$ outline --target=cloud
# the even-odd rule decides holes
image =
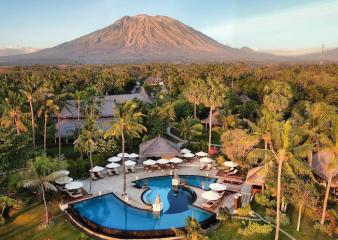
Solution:
[[[311,47],[316,46],[322,43],[328,43],[328,45],[338,45],[338,32],[336,28],[338,21],[338,0],[332,1],[320,2],[289,9],[279,12],[267,13],[267,14],[245,18],[234,18],[229,21],[222,21],[203,30],[205,33],[223,43],[239,47],[244,45],[259,48],[298,48]]]

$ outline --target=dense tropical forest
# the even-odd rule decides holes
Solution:
[[[262,192],[255,195],[254,206],[242,210],[244,216],[253,208],[275,224],[277,229],[294,227],[293,234],[301,239],[311,239],[305,231],[317,232],[328,238],[337,234],[338,207],[329,187],[338,161],[338,66],[334,64],[322,65],[265,65],[233,64],[205,64],[197,65],[151,64],[131,65],[54,66],[6,67],[0,69],[0,167],[1,177],[0,182],[1,224],[9,224],[22,213],[43,202],[45,211],[41,211],[41,221],[48,225],[51,221],[56,225],[51,228],[58,228],[61,220],[56,206],[62,199],[53,185],[53,179],[60,177],[55,172],[66,167],[75,178],[84,178],[92,165],[103,163],[123,147],[128,151],[136,151],[141,142],[166,133],[167,127],[175,134],[188,141],[191,149],[202,149],[213,153],[219,166],[226,160],[232,160],[238,163],[242,169],[241,174],[244,178],[250,168],[263,165],[267,173],[267,181]],[[136,100],[119,107],[119,120],[129,119],[131,123],[137,120],[137,124],[121,132],[115,122],[105,134],[95,126],[95,120],[99,115],[96,101],[106,95],[129,93],[137,85],[142,85],[147,93],[154,99],[153,103],[146,103]],[[60,120],[60,114],[69,99],[78,100],[79,111],[86,117],[86,124],[72,137],[63,140],[58,136],[55,128]],[[239,222],[231,222],[224,212],[221,226],[216,232],[209,234],[209,239],[233,239],[225,229],[232,230],[237,223],[242,230],[236,239],[253,239],[253,236],[267,235],[267,239],[272,239],[270,225],[249,224],[244,226]],[[311,165],[314,154],[326,150],[334,155],[327,169],[331,174],[327,184],[323,185],[312,172]],[[221,124],[208,129],[203,126],[201,119],[210,120],[215,112]],[[163,79],[164,85],[149,85],[145,80],[150,77]],[[300,222],[302,213],[307,216],[307,229],[302,229]],[[289,208],[296,214],[291,214]]]

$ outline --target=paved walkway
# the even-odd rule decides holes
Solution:
[[[141,196],[145,189],[138,189],[134,187],[133,181],[143,178],[149,177],[173,175],[175,170],[171,169],[166,170],[162,171],[161,170],[157,170],[150,172],[144,170],[142,165],[138,164],[135,168],[136,172],[127,174],[127,192],[129,200],[127,201],[131,204],[137,207],[145,209],[149,209],[149,207],[141,201]],[[113,192],[122,199],[123,189],[123,172],[116,176],[110,176],[103,172],[105,177],[102,179],[92,182],[92,189],[91,194],[96,195],[103,194]],[[179,175],[195,175],[215,177],[217,169],[213,169],[210,171],[202,171],[199,169],[200,165],[198,160],[188,164],[181,164],[177,171]],[[198,188],[190,187],[197,193],[197,198],[194,204],[200,208],[205,200],[200,196],[204,191]],[[84,180],[78,180],[83,182],[85,191],[89,192],[90,184],[89,178]]]

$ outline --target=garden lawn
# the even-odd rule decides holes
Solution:
[[[38,228],[42,220],[42,217],[44,213],[43,205],[36,205],[27,209],[21,214],[16,217],[13,221],[5,225],[0,227],[0,239],[3,240],[78,240],[80,236],[80,232],[71,225],[65,218],[61,213],[53,218],[54,226],[46,230],[39,230]]]

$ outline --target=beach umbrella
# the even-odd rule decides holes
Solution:
[[[209,185],[209,188],[215,191],[225,191],[226,189],[226,185],[219,183],[213,183]]]
[[[160,159],[156,161],[158,164],[167,164],[170,162],[168,160],[164,159]]]
[[[190,152],[188,153],[183,154],[183,157],[186,158],[191,158],[195,156],[193,153]]]
[[[117,162],[121,161],[121,157],[117,157],[116,156],[109,158],[108,161],[111,162]]]
[[[62,177],[61,177],[55,180],[55,183],[62,185],[69,183],[73,181],[73,178],[66,176]]]
[[[54,174],[61,175],[66,175],[64,176],[69,175],[70,172],[67,170],[61,170],[54,172]]]
[[[189,149],[183,148],[185,149],[181,149],[181,153],[186,154],[186,153],[190,153],[191,151]]]
[[[178,164],[183,162],[183,160],[179,158],[175,157],[169,160],[171,163]]]
[[[205,163],[210,163],[214,161],[212,159],[207,157],[204,157],[200,159],[200,162]]]
[[[130,160],[126,160],[128,161],[125,161],[125,165],[127,166],[131,166],[136,165],[136,162]]]
[[[78,189],[83,187],[83,183],[78,181],[72,181],[74,182],[67,183],[65,186],[65,188],[69,190],[73,190]]]
[[[205,152],[201,151],[199,152],[198,152],[194,155],[201,157],[206,157],[208,154]]]
[[[104,170],[104,168],[100,166],[96,166],[94,167],[88,171],[92,172],[99,172],[103,170]]]
[[[106,165],[106,167],[112,169],[112,168],[116,168],[120,166],[120,164],[113,162],[111,163]]]
[[[129,153],[129,158],[138,158],[139,156],[139,155],[135,153],[131,153],[130,155]]]
[[[224,164],[224,166],[231,168],[234,168],[238,166],[238,164],[233,162],[234,161],[225,161]]]
[[[129,157],[129,154],[128,153],[124,153],[124,157],[127,158]],[[120,153],[116,156],[122,158],[122,153]]]
[[[209,201],[214,201],[218,200],[221,196],[216,192],[212,191],[205,191],[207,192],[203,192],[201,196],[205,199]]]
[[[143,164],[149,166],[151,166],[157,164],[157,162],[155,160],[149,159],[145,161],[144,160]]]

